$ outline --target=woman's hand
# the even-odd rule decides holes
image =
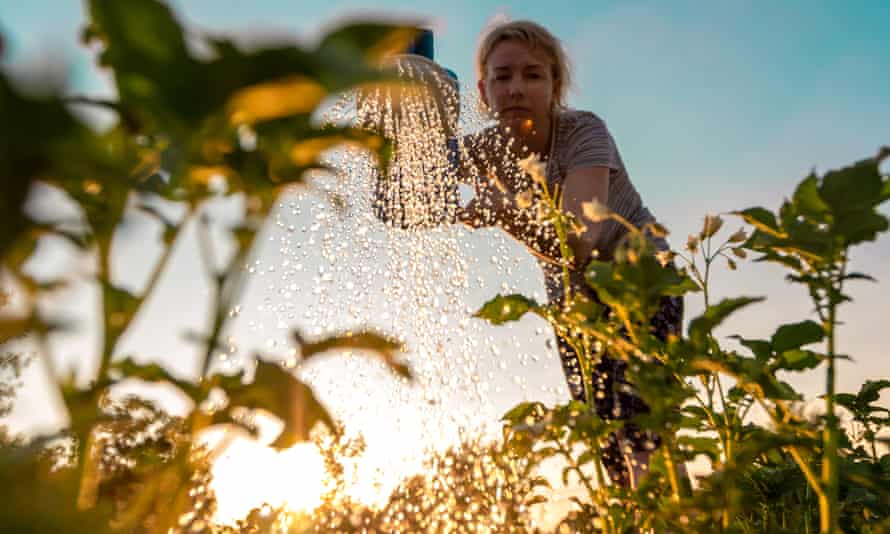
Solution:
[[[498,179],[493,173],[488,173],[485,179],[474,184],[475,196],[467,205],[458,211],[458,220],[471,228],[478,228],[492,226],[501,226],[507,231],[518,212],[514,195]]]

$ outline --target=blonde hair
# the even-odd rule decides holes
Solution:
[[[541,25],[527,20],[518,20],[499,24],[489,31],[483,38],[477,51],[476,64],[478,79],[484,81],[486,76],[486,62],[497,44],[509,40],[516,40],[524,43],[532,50],[541,49],[551,62],[553,80],[557,81],[557,89],[554,98],[555,105],[565,108],[567,92],[571,85],[571,77],[569,61],[560,41]]]

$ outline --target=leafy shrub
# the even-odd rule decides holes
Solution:
[[[672,532],[840,532],[884,532],[890,524],[890,456],[879,446],[881,430],[887,430],[887,409],[876,404],[881,390],[890,387],[888,380],[868,381],[857,394],[836,393],[836,361],[843,357],[835,344],[840,306],[851,299],[844,291],[849,282],[874,279],[864,273],[848,272],[851,248],[888,231],[888,220],[876,209],[890,198],[890,179],[880,174],[880,166],[890,153],[885,147],[878,155],[841,169],[805,178],[776,213],[758,206],[734,213],[754,228],[750,235],[741,230],[721,240],[722,217],[707,216],[700,232],[689,239],[685,253],[656,253],[646,234],[665,234],[657,224],[639,230],[597,202],[585,206],[585,217],[595,222],[614,217],[629,230],[612,263],[592,260],[586,268],[586,283],[595,291],[598,303],[578,292],[569,292],[563,301],[545,306],[520,295],[496,296],[476,314],[497,325],[532,312],[546,319],[580,356],[580,368],[586,389],[591,385],[591,371],[604,354],[628,362],[628,377],[651,410],[628,421],[603,421],[591,404],[574,401],[550,408],[537,403],[520,404],[505,415],[508,443],[521,453],[563,457],[568,462],[563,476],[575,475],[587,490],[587,498],[563,524],[568,528],[617,534],[639,527]],[[765,300],[759,297],[734,297],[711,303],[708,290],[712,264],[722,257],[735,269],[735,258],[745,258],[750,251],[759,255],[755,261],[777,262],[788,270],[788,281],[804,286],[810,296],[818,319],[780,325],[768,340],[736,337],[745,353],[724,347],[712,332],[738,310]],[[661,445],[652,456],[648,474],[632,489],[607,484],[601,460],[607,438],[630,423],[660,436]],[[662,297],[699,292],[704,295],[705,311],[690,321],[686,335],[659,340],[648,327]],[[802,397],[779,374],[823,367],[827,373],[823,415],[811,421],[798,411]],[[700,456],[708,457],[711,473],[698,479],[695,489],[685,483],[681,463]],[[578,221],[559,211],[559,190],[542,196],[550,202],[548,221],[565,230]],[[840,424],[837,405],[848,408],[862,432],[852,438]],[[748,421],[748,413],[756,405],[771,418],[768,429]],[[809,347],[823,342],[823,350]]]
[[[98,62],[112,74],[118,99],[111,101],[65,96],[51,86],[43,95],[23,93],[7,75],[0,75],[0,105],[5,119],[0,126],[0,256],[5,274],[25,300],[24,312],[0,317],[0,344],[27,334],[42,348],[40,357],[57,384],[68,412],[69,426],[56,435],[38,437],[26,446],[5,446],[0,454],[7,504],[0,513],[0,524],[16,531],[128,531],[167,532],[170,528],[201,530],[212,515],[213,501],[207,490],[209,451],[200,437],[210,426],[233,425],[254,431],[242,412],[262,410],[280,418],[285,427],[272,446],[283,448],[305,440],[315,423],[332,424],[331,418],[308,386],[268,356],[257,357],[255,367],[233,375],[220,374],[212,367],[233,306],[239,301],[257,236],[281,192],[301,184],[305,171],[324,168],[317,160],[322,152],[343,142],[366,147],[386,166],[389,144],[374,134],[347,127],[315,127],[311,115],[326,97],[358,85],[391,81],[394,75],[374,66],[385,53],[404,48],[417,33],[414,27],[358,22],[332,29],[314,49],[284,45],[245,52],[229,39],[186,34],[169,7],[155,0],[89,0],[84,40],[99,47]],[[201,239],[200,253],[212,286],[212,311],[207,332],[196,336],[204,348],[199,376],[186,380],[137,357],[121,358],[115,349],[156,287],[185,228],[195,224]],[[101,344],[97,370],[85,388],[53,371],[47,336],[64,327],[38,305],[45,295],[69,282],[64,275],[50,280],[32,278],[25,267],[41,239],[60,238],[95,265],[94,281],[100,291]],[[161,229],[162,250],[141,293],[136,294],[114,283],[115,236],[136,212],[151,216]],[[361,332],[307,342],[296,331],[293,338],[305,361],[326,350],[348,347],[377,355],[397,374],[410,379],[410,370],[395,358],[400,345],[377,333]],[[130,379],[170,385],[192,402],[192,410],[182,418],[171,418],[147,401],[115,396],[114,385]],[[72,221],[53,213],[33,213],[24,209],[29,197],[52,188],[79,209]],[[245,208],[240,224],[227,228],[210,218],[205,206],[221,196],[241,199]],[[106,131],[95,131],[69,110],[73,105],[112,110],[116,119]],[[235,251],[226,257],[214,249],[211,230],[223,230]],[[46,444],[66,443],[71,456],[46,454]],[[210,57],[196,55],[187,40],[211,51]],[[209,401],[222,392],[224,403]]]

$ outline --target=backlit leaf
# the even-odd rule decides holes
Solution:
[[[6,343],[8,341],[24,335],[29,332],[33,323],[29,318],[4,317],[0,319],[0,344]]]
[[[796,349],[792,349],[781,353],[775,365],[776,369],[782,369],[795,371],[799,371],[816,368],[825,360],[825,356],[818,353],[806,350]]]
[[[838,214],[869,209],[879,204],[884,183],[878,169],[879,161],[874,158],[869,158],[843,168],[826,172],[822,179],[822,183],[819,192],[822,198],[830,205],[833,212]]]
[[[545,409],[543,404],[539,402],[522,402],[513,407],[501,417],[501,420],[516,424],[527,421],[525,420],[532,415],[536,420],[542,416]]]
[[[824,214],[830,210],[829,206],[824,201],[820,195],[818,185],[818,178],[814,175],[810,175],[798,185],[792,198],[796,207],[802,214],[821,218]]]
[[[890,380],[883,379],[881,380],[867,380],[862,386],[857,396],[860,402],[867,404],[873,403],[879,399],[881,391],[890,387]]]
[[[294,75],[281,80],[267,82],[254,85],[244,88],[232,95],[227,106],[230,119],[234,124],[249,123],[273,119],[304,113],[312,112],[327,95],[326,89],[316,81],[306,77]]]
[[[772,347],[775,352],[780,353],[791,349],[795,349],[808,344],[818,342],[824,339],[825,334],[822,326],[811,320],[801,322],[783,325],[776,330],[771,339]]]
[[[725,299],[716,304],[711,306],[701,315],[690,322],[688,329],[690,340],[699,346],[704,346],[708,335],[711,331],[722,323],[729,315],[742,308],[751,304],[765,300],[763,297],[741,297]]]
[[[409,25],[401,26],[377,23],[353,23],[346,24],[327,33],[318,47],[322,50],[334,50],[341,53],[360,54],[371,62],[376,62],[391,54],[404,53],[419,33],[419,27]]]
[[[499,325],[508,322],[518,320],[529,311],[533,311],[540,308],[536,302],[521,295],[514,295],[505,296],[499,295],[485,303],[474,315],[474,317],[482,318],[495,325]]]
[[[333,350],[355,350],[372,352],[382,359],[389,369],[404,378],[411,379],[413,375],[409,367],[397,359],[396,354],[403,349],[402,343],[372,332],[347,333],[331,336],[319,341],[311,342],[306,341],[299,332],[295,330],[291,333],[295,341],[300,348],[302,357],[307,360],[319,354]]]
[[[693,459],[699,454],[703,454],[710,458],[711,462],[716,462],[720,460],[721,452],[719,441],[715,438],[700,436],[681,436],[677,438],[677,443],[681,451],[685,454],[686,458]]]
[[[775,237],[784,237],[784,234],[779,227],[775,215],[770,211],[761,207],[754,207],[739,211],[733,212],[733,214],[739,215],[749,224],[753,226],[760,231]]]
[[[150,382],[167,382],[175,386],[185,394],[196,402],[200,402],[200,388],[190,382],[177,378],[157,363],[141,364],[130,358],[111,363],[111,369],[121,375],[120,379],[134,378]]]
[[[772,345],[770,341],[754,339],[747,339],[737,335],[731,336],[730,337],[738,340],[740,344],[748,348],[758,360],[766,361],[773,355]]]
[[[320,422],[333,429],[334,423],[327,411],[318,401],[309,387],[278,365],[258,359],[253,382],[238,389],[228,391],[231,405],[254,409],[262,409],[283,420],[284,428],[272,446],[281,449],[288,448],[299,442],[307,441],[311,428]]]

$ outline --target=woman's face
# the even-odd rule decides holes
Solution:
[[[505,40],[497,44],[489,55],[485,67],[485,77],[477,83],[483,100],[493,111],[498,113],[502,125],[507,126],[521,135],[529,135],[541,127],[549,125],[550,114],[557,88],[552,72],[552,64],[542,50],[532,50],[523,42],[516,40]]]

